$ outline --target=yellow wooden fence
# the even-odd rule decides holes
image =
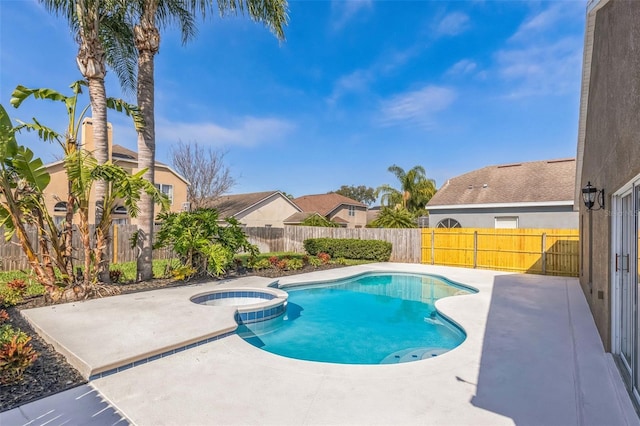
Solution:
[[[464,228],[445,229],[439,228],[424,228],[422,232],[422,242],[421,263],[429,264],[500,270],[538,274],[568,276],[579,276],[579,233],[577,229],[498,229]]]

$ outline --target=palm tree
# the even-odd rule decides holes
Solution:
[[[416,228],[417,226],[414,216],[405,208],[400,206],[401,207],[383,207],[380,212],[377,218],[367,226],[375,228]]]
[[[386,184],[379,187],[376,191],[376,196],[381,196],[381,203],[389,207],[401,207],[407,210],[412,214],[417,215],[423,212],[426,204],[436,192],[435,180],[427,178],[425,169],[421,166],[416,166],[406,172],[404,169],[396,165],[392,165],[387,170],[394,174],[400,183],[400,190],[394,188]]]
[[[191,0],[187,2],[176,0],[138,0],[129,4],[130,10],[134,17],[135,45],[138,51],[138,66],[137,99],[145,124],[144,130],[138,133],[138,168],[148,169],[143,178],[154,184],[155,146],[154,92],[154,58],[158,51],[160,43],[160,32],[158,25],[165,26],[178,21],[184,43],[196,33],[193,24],[195,14],[199,12],[203,15],[213,10],[214,0]],[[228,13],[242,13],[246,10],[251,18],[266,25],[280,40],[284,40],[284,28],[287,22],[287,0],[217,0],[217,9],[222,16]],[[154,204],[152,199],[143,195],[140,205],[138,244],[140,249],[137,264],[137,280],[152,279],[152,249],[154,218]]]
[[[50,12],[64,17],[75,34],[79,49],[76,59],[80,71],[88,83],[92,117],[92,125],[95,148],[93,154],[100,166],[109,160],[107,120],[107,99],[105,85],[106,67],[108,63],[114,70],[124,88],[132,88],[135,80],[133,34],[124,17],[125,10],[120,0],[40,0]],[[99,223],[102,217],[106,183],[100,181],[95,184],[96,210],[95,223]],[[100,278],[108,283],[109,278],[107,273]],[[104,249],[105,257],[104,262],[109,263]]]

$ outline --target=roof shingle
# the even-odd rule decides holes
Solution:
[[[206,202],[207,207],[218,209],[219,218],[223,219],[234,216],[274,194],[278,193],[280,191],[267,191],[265,192],[247,193],[241,194],[225,195]]]
[[[575,177],[575,159],[565,159],[528,162],[521,163],[489,166],[449,179],[431,199],[427,204],[427,208],[436,206],[536,202],[572,201],[574,197]]]
[[[297,205],[305,212],[317,212],[322,215],[326,216],[341,205],[350,205],[362,207],[366,207],[365,204],[336,193],[328,193],[326,194],[308,195],[296,198],[292,201]]]

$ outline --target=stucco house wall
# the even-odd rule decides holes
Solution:
[[[238,221],[248,227],[267,227],[284,228],[283,221],[290,216],[299,211],[293,206],[291,202],[287,201],[280,193],[276,192],[271,196],[266,199],[235,216]]]
[[[588,212],[580,202],[580,223],[583,258],[580,281],[606,349],[611,349],[611,268],[612,262],[611,195],[640,174],[640,1],[602,1],[595,16],[590,68],[583,71],[583,80],[588,77],[588,99],[583,96],[584,136],[584,148],[580,170],[579,188],[584,187],[589,180],[597,188],[606,190],[605,210]]]
[[[46,165],[51,177],[50,183],[44,192],[47,210],[60,220],[65,216],[65,212],[54,212],[54,206],[60,202],[67,202],[68,182],[62,160]],[[173,189],[173,195],[170,206],[170,211],[175,212],[182,211],[183,205],[187,200],[187,192],[188,186],[187,182],[168,166],[157,162],[155,166],[154,177],[154,184],[171,185]],[[112,128],[110,123],[108,126],[109,158],[113,163],[122,167],[131,175],[141,170],[137,167],[137,159],[121,158],[113,154],[114,149]],[[91,129],[92,124],[91,119],[87,118],[83,122],[81,130],[83,149],[90,151],[94,150],[93,135]],[[115,220],[124,220],[128,224],[137,224],[137,218],[130,218],[128,214],[120,214],[114,213],[112,217]],[[90,223],[93,223],[95,216],[95,203],[90,203],[89,212]],[[95,188],[92,189],[90,196],[95,201]],[[74,222],[78,224],[79,218],[77,213],[74,217]],[[159,206],[156,206],[156,215],[160,210]]]
[[[345,205],[340,206],[328,215],[328,219],[333,220],[336,216],[347,221],[346,228],[362,228],[366,226],[367,222],[367,207],[354,206],[355,214],[354,216],[349,216],[349,207]]]
[[[547,206],[545,207],[530,207],[510,208],[508,207],[487,209],[481,208],[456,209],[438,210],[429,210],[429,225],[435,228],[441,220],[448,218],[454,219],[460,223],[463,228],[495,228],[495,217],[518,217],[518,228],[578,229],[579,223],[579,213],[573,210],[573,206]]]

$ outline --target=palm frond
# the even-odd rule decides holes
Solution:
[[[140,110],[137,105],[130,104],[126,102],[121,99],[115,98],[107,98],[107,107],[111,109],[115,110],[119,112],[124,112],[128,116],[132,117],[134,124],[135,128],[139,131],[143,129],[145,124],[144,119]]]

